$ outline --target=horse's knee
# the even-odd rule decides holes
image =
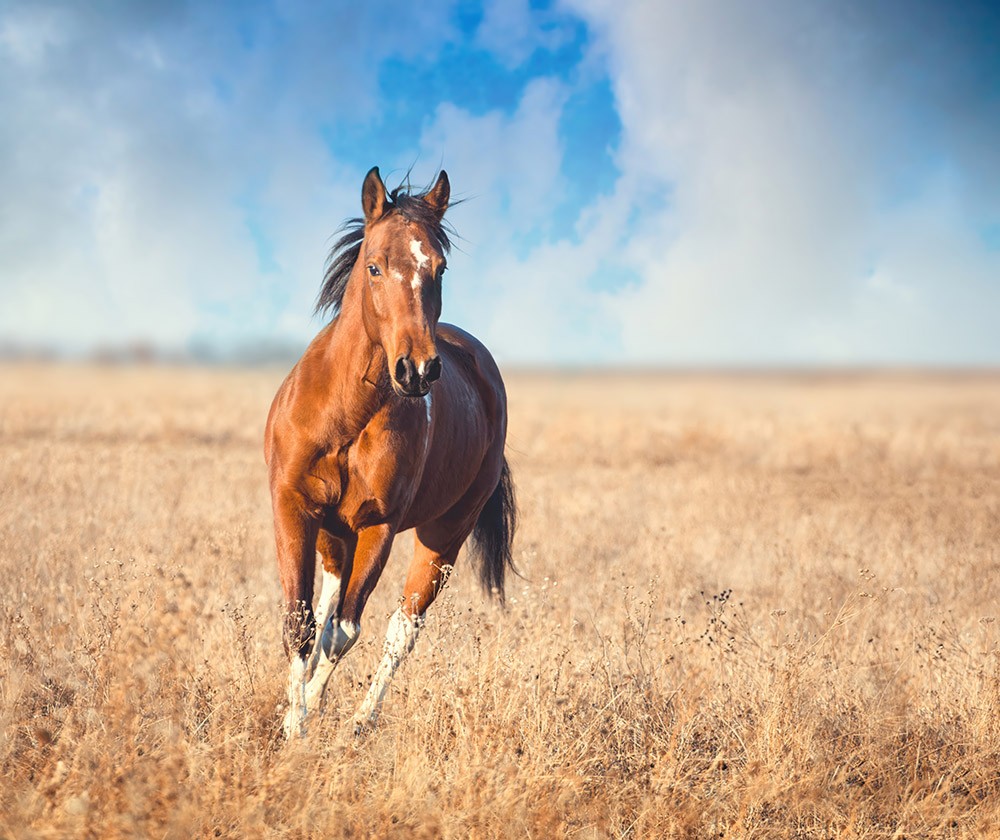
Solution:
[[[331,662],[335,662],[346,654],[355,643],[360,633],[360,625],[350,621],[330,619],[327,623],[322,636],[322,648],[327,657]]]

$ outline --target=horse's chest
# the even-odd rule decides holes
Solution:
[[[336,507],[338,518],[354,531],[390,521],[401,513],[412,496],[418,464],[408,451],[405,440],[383,435],[377,436],[363,433],[347,451],[342,474],[340,499]]]

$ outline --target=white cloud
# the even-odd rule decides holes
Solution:
[[[73,350],[136,338],[175,348],[196,337],[227,343],[267,334],[279,339],[304,338],[329,239],[347,207],[354,212],[362,174],[333,161],[315,126],[320,120],[369,113],[377,106],[375,69],[386,55],[411,55],[447,31],[445,10],[440,3],[394,13],[400,28],[382,32],[385,9],[374,5],[319,13],[312,4],[293,2],[262,10],[240,29],[210,7],[134,6],[98,10],[74,4],[10,5],[0,17],[0,95],[6,115],[0,127],[0,338],[27,343],[56,342]],[[274,264],[262,271],[257,254],[263,244]],[[248,206],[261,222],[256,233],[248,222]]]
[[[507,361],[741,363],[1000,362],[1000,339],[990,316],[1000,310],[1000,254],[980,234],[1000,219],[1000,157],[993,152],[1000,122],[980,44],[954,23],[960,13],[881,11],[862,3],[833,7],[782,1],[766,8],[706,0],[693,4],[571,0],[593,36],[580,65],[562,77],[529,81],[514,112],[473,113],[447,101],[429,107],[421,135],[403,156],[378,162],[386,172],[443,163],[463,204],[449,213],[462,235],[446,281],[445,316],[473,330]],[[212,8],[124,4],[113,14],[73,4],[11,4],[0,17],[0,94],[7,118],[0,126],[0,338],[63,340],[75,347],[136,336],[175,346],[199,335],[231,342],[256,335],[304,339],[317,325],[308,319],[330,237],[341,218],[356,213],[363,168],[334,159],[317,126],[335,130],[342,114],[371,116],[379,106],[378,71],[387,56],[417,56],[458,35],[449,22],[450,1],[391,10],[375,5],[322,14],[305,2],[265,6],[243,28],[226,25]],[[613,158],[620,174],[613,191],[580,208],[574,238],[559,238],[553,214],[566,190],[560,123],[569,95],[604,66],[610,74],[623,130]],[[568,35],[562,10],[541,13],[524,3],[488,3],[474,40],[509,67],[520,67],[533,50],[557,48]],[[932,52],[920,48],[929,33],[938,36]]]
[[[563,151],[557,129],[568,91],[559,81],[541,78],[528,84],[515,111],[510,116],[497,111],[478,116],[449,104],[441,105],[420,138],[421,160],[441,158],[451,180],[454,197],[468,199],[448,213],[459,234],[446,277],[444,317],[479,335],[501,359],[508,361],[565,360],[568,356],[562,339],[575,318],[590,317],[597,300],[580,297],[579,283],[591,267],[583,263],[584,251],[563,242],[532,248],[527,262],[518,257],[523,242],[532,238],[547,241],[563,182],[561,171]]]
[[[641,283],[604,297],[604,314],[619,326],[624,358],[640,362],[748,363],[904,361],[1000,361],[1000,339],[985,335],[982,312],[1000,312],[1000,288],[985,279],[1000,276],[1000,256],[977,239],[971,210],[993,200],[1000,185],[976,153],[988,120],[971,121],[965,133],[950,125],[949,150],[973,149],[959,164],[973,182],[985,171],[989,182],[947,197],[937,187],[926,149],[897,149],[911,141],[905,108],[923,104],[920,86],[879,81],[885,55],[870,52],[867,43],[880,44],[885,32],[859,32],[856,18],[831,14],[827,8],[791,3],[769,8],[707,2],[692,4],[584,2],[578,8],[589,18],[607,56],[623,126],[618,199],[641,209],[643,228],[607,238]],[[663,193],[660,207],[639,195],[644,184]],[[893,290],[909,289],[909,299],[869,280],[892,276]],[[538,273],[547,266],[545,253],[538,255]]]
[[[1000,344],[985,313],[1000,311],[1000,290],[987,278],[1000,276],[1000,257],[976,237],[974,214],[994,198],[985,184],[976,190],[933,165],[926,148],[899,149],[911,127],[906,107],[926,106],[918,89],[876,81],[890,58],[870,45],[899,50],[876,33],[861,38],[855,17],[791,3],[768,14],[728,4],[580,4],[597,37],[591,52],[604,57],[612,78],[623,131],[615,161],[621,173],[614,192],[581,209],[575,239],[558,241],[544,235],[525,254],[520,235],[549,228],[563,154],[557,129],[567,89],[548,81],[529,88],[516,114],[477,117],[443,105],[420,141],[425,157],[443,151],[455,185],[475,198],[452,215],[470,240],[467,258],[453,261],[445,312],[483,336],[501,359],[514,362],[561,361],[714,364],[976,363],[1000,360]],[[975,151],[982,119],[964,133],[948,130]],[[959,161],[961,171],[982,170],[980,154]],[[617,273],[627,281],[607,291],[606,275]]]
[[[486,0],[483,4],[483,17],[476,33],[476,41],[478,45],[492,52],[508,66],[514,67],[524,62],[537,49],[553,50],[563,45],[570,36],[565,19],[555,11],[532,9],[529,0]]]

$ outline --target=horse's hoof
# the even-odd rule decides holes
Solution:
[[[353,722],[353,734],[355,738],[361,738],[372,732],[376,727],[377,720],[374,718],[356,718]]]

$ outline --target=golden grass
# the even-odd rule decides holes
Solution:
[[[989,836],[1000,824],[1000,605],[1000,376],[511,376],[511,455],[522,513],[515,555],[526,578],[512,580],[506,612],[484,599],[463,559],[390,693],[378,730],[355,740],[349,724],[381,652],[381,635],[399,592],[411,544],[404,535],[367,610],[362,640],[334,675],[327,714],[303,743],[283,745],[277,735],[285,669],[279,637],[279,595],[260,442],[264,417],[282,372],[7,365],[0,378],[0,836],[21,837],[919,837]]]

